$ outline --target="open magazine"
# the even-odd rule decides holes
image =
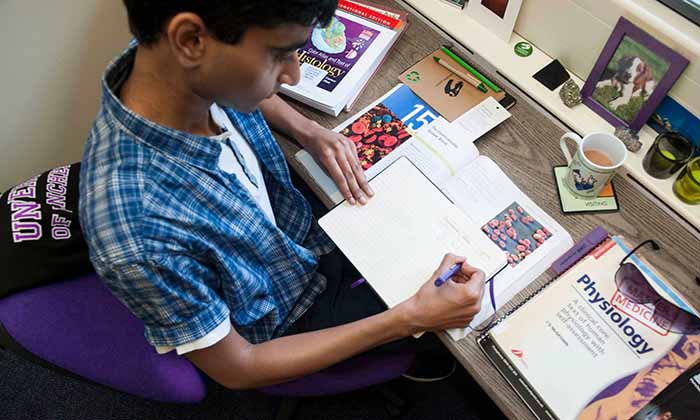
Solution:
[[[573,245],[572,237],[551,217],[522,192],[492,160],[480,155],[473,141],[509,115],[496,101],[490,98],[450,124],[403,85],[399,85],[367,109],[339,126],[339,130],[349,137],[355,135],[363,138],[350,138],[357,143],[361,162],[370,180],[401,157],[407,157],[461,212],[465,222],[474,228],[473,232],[488,240],[486,246],[503,254],[508,266],[488,281],[493,283],[495,306],[500,307],[544,272],[555,260]],[[332,181],[304,150],[296,156],[312,179],[325,192],[330,192],[336,204],[343,200]],[[487,319],[493,312],[489,293],[485,293],[481,312],[471,325],[477,325]],[[450,331],[452,338],[458,340],[470,332],[469,328]],[[365,128],[372,125],[379,129],[375,132]],[[353,131],[354,124],[362,125]]]

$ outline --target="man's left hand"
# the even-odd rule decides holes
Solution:
[[[374,193],[366,179],[363,169],[359,162],[354,143],[341,134],[327,129],[312,121],[310,130],[306,132],[305,139],[298,139],[304,148],[322,165],[339,189],[344,198],[352,205],[358,202],[364,205]]]

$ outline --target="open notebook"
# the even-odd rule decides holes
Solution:
[[[507,264],[506,257],[445,195],[404,156],[397,160],[369,182],[377,195],[364,206],[352,206],[344,202],[319,220],[319,224],[350,260],[389,307],[393,307],[412,296],[427,281],[438,266],[447,252],[465,256],[470,264],[483,269],[488,279]]]

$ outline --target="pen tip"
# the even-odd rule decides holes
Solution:
[[[440,58],[433,56],[433,59],[437,62],[441,61],[440,60]]]

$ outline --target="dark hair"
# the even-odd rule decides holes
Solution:
[[[197,14],[203,21],[209,31],[220,41],[232,44],[237,43],[248,28],[252,26],[273,27],[289,23],[310,26],[318,23],[324,26],[330,22],[337,6],[337,0],[122,0],[127,10],[130,30],[140,43],[146,45],[156,43],[163,32],[165,24],[178,13],[189,12]]]

